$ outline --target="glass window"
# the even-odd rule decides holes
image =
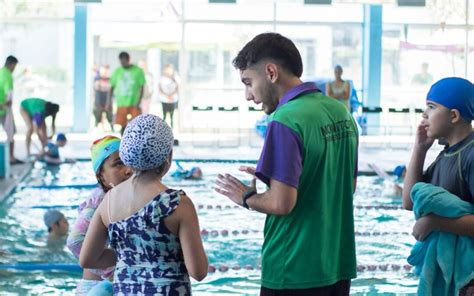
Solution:
[[[404,25],[406,26],[385,26],[382,39],[382,104],[389,106],[424,106],[424,99],[429,88],[434,81],[447,76],[465,76],[464,55],[464,45],[465,31],[461,29],[451,29],[435,26],[428,28]]]
[[[46,1],[24,0],[22,1],[0,1],[0,17],[11,18],[50,18],[70,18],[74,16],[74,6],[72,0],[52,0]]]
[[[468,60],[467,73],[466,78],[470,80],[472,83],[474,80],[474,47],[471,45],[469,47],[468,56]],[[469,44],[471,44],[473,43],[474,39],[474,30],[470,30],[469,33]]]
[[[396,5],[383,5],[383,22],[386,23],[411,24],[438,24],[443,23],[456,25],[465,24],[465,0],[434,1],[430,1],[426,0],[426,7],[399,7]]]
[[[361,26],[341,25],[334,26],[324,25],[319,26],[313,25],[277,25],[277,31],[294,41],[300,52],[302,57],[304,69],[303,76],[303,80],[328,79],[332,79],[334,75],[333,70],[334,66],[338,64],[342,66],[344,70],[344,78],[353,80],[356,89],[360,88],[362,83],[361,58],[362,53]]]
[[[235,20],[240,21],[256,21],[260,22],[265,21],[272,21],[274,17],[274,5],[273,0],[253,1],[237,1],[237,3],[223,4],[225,3],[209,3],[208,0],[195,0],[191,1],[185,1],[185,18],[192,21],[201,20],[217,20],[226,21],[226,22]]]
[[[25,126],[19,111],[20,102],[24,99],[30,97],[39,97],[60,104],[61,108],[56,123],[58,127],[71,127],[73,116],[72,104],[73,70],[73,35],[73,22],[68,20],[53,20],[3,23],[0,32],[0,55],[2,66],[5,56],[12,55],[17,57],[19,62],[13,74],[14,80],[14,113],[17,125],[21,128]]]
[[[293,21],[322,22],[336,23],[345,22],[349,23],[354,22],[360,23],[363,19],[363,6],[360,4],[340,4],[334,3],[331,5],[322,5],[304,4],[302,0],[298,3],[293,3],[282,1],[277,1],[276,14],[276,21]]]

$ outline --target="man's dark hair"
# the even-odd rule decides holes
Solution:
[[[122,59],[126,59],[130,60],[130,55],[126,52],[120,52],[119,57],[120,61]]]
[[[7,57],[5,63],[5,65],[11,65],[16,64],[18,63],[18,59],[15,57],[10,55],[10,56]]]
[[[50,116],[51,116],[55,117],[59,110],[59,105],[51,102],[46,102],[45,107],[45,117]]]
[[[252,66],[265,59],[269,59],[272,60],[284,69],[298,77],[302,76],[303,68],[301,56],[293,41],[277,33],[263,33],[258,35],[245,45],[234,59],[233,62],[234,67],[242,71]]]

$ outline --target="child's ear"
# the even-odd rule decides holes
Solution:
[[[450,111],[451,117],[451,123],[456,123],[462,120],[462,117],[459,111],[460,110],[455,109],[451,109]]]

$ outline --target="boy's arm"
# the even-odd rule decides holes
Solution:
[[[414,147],[411,158],[409,163],[404,181],[404,184],[402,192],[402,203],[403,207],[407,210],[412,210],[413,206],[413,203],[411,199],[410,194],[412,187],[418,182],[422,181],[424,163],[427,151]]]
[[[402,204],[404,208],[408,210],[412,210],[413,204],[410,195],[411,190],[414,184],[422,180],[424,163],[427,152],[432,145],[435,139],[427,137],[426,127],[422,121],[417,128],[415,142],[410,162],[408,166],[403,188],[402,197]]]
[[[442,217],[435,215],[427,215],[427,216],[420,218],[415,224],[413,228],[413,235],[417,240],[422,241],[433,231],[439,231],[451,233],[462,236],[467,236],[474,237],[474,215],[467,215],[462,217],[456,218],[448,218]]]

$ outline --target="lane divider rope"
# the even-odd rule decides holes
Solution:
[[[91,189],[95,188],[99,185],[97,183],[95,184],[71,184],[59,185],[61,184],[54,185],[56,184],[50,185],[19,185],[18,187],[21,189],[66,189],[70,188],[75,189]]]
[[[233,230],[231,231],[226,229],[222,230],[214,230],[202,229],[200,232],[201,236],[208,237],[226,237],[232,234],[233,236],[242,235],[247,235],[253,233],[258,233],[263,234],[263,232],[259,230]],[[384,236],[389,235],[398,236],[402,235],[403,236],[410,236],[410,232],[396,232],[376,231],[355,231],[355,236]]]
[[[68,263],[19,263],[15,264],[0,264],[0,270],[20,270],[27,271],[50,270],[57,270],[79,272],[83,270],[78,264]],[[413,266],[406,264],[357,264],[357,272],[384,271],[412,271]],[[230,266],[223,264],[218,265],[210,264],[207,271],[211,273],[217,272],[221,272],[245,270],[260,270],[262,266],[243,265],[245,266],[236,265]]]
[[[374,209],[393,210],[397,210],[402,209],[404,208],[400,205],[354,205],[355,210],[356,209]],[[198,204],[197,207],[199,209],[215,209],[219,210],[237,208],[243,208],[237,205],[210,205]]]

